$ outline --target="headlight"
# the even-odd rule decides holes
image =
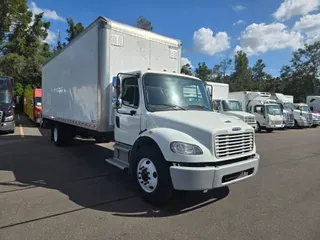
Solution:
[[[172,152],[179,154],[186,155],[202,155],[203,153],[203,152],[199,146],[187,143],[175,141],[176,142],[171,142],[170,147]]]
[[[11,116],[5,117],[5,121],[7,122],[8,121],[12,121],[14,117],[12,114]]]

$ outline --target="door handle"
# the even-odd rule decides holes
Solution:
[[[132,116],[136,114],[136,111],[135,110],[131,110],[130,113],[131,117]]]

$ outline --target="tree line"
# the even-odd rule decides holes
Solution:
[[[1,0],[0,5],[0,75],[7,76],[12,76],[15,80],[15,95],[22,96],[25,88],[32,88],[41,87],[41,72],[42,64],[47,61],[60,51],[76,37],[80,33],[84,30],[82,22],[76,22],[71,18],[67,18],[66,38],[62,39],[59,31],[56,43],[52,45],[44,42],[48,35],[51,23],[44,20],[43,13],[37,14],[33,14],[27,6],[27,0]],[[205,62],[200,62],[193,72],[189,64],[182,66],[181,72],[190,75],[194,75],[205,81],[211,81],[229,83],[231,91],[257,91],[280,92],[287,94],[294,95],[296,101],[305,101],[306,95],[313,94],[320,95],[319,75],[320,63],[320,41],[295,51],[289,64],[281,67],[280,77],[275,77],[265,72],[266,66],[261,58],[250,68],[247,55],[243,51],[238,51],[233,59],[227,58],[212,67],[208,67]],[[150,31],[154,30],[151,22],[144,17],[140,16],[134,26]]]
[[[320,41],[310,44],[305,44],[304,47],[293,52],[291,60],[288,65],[282,66],[279,77],[273,77],[272,75],[265,72],[266,66],[262,59],[257,60],[253,67],[249,67],[249,61],[246,53],[242,51],[238,51],[233,58],[226,58],[218,64],[215,65],[211,68],[207,66],[205,62],[200,62],[193,72],[189,64],[182,66],[181,72],[182,72],[188,75],[193,75],[205,81],[210,81],[230,84],[230,91],[252,91],[271,92],[282,93],[295,96],[295,102],[306,102],[306,95],[320,95],[320,84],[319,80],[320,74]]]

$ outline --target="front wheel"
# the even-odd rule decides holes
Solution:
[[[136,182],[140,192],[141,197],[145,200],[149,202],[156,203],[164,203],[168,201],[172,197],[173,191],[173,187],[170,175],[169,166],[167,162],[164,158],[160,150],[155,146],[149,146],[147,147],[141,147],[138,151],[136,158],[132,161],[134,161],[133,170],[135,174]]]
[[[269,129],[271,128],[265,130],[269,133],[273,132],[274,129]]]

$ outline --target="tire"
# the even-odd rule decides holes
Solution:
[[[256,132],[260,133],[261,131],[261,127],[258,121],[257,123],[257,127]]]
[[[136,184],[139,189],[140,195],[145,201],[156,204],[162,204],[168,202],[171,198],[174,191],[170,175],[169,165],[158,148],[157,146],[148,146],[146,147],[141,147],[138,151],[132,163],[133,176],[135,179]]]
[[[267,132],[270,133],[274,131],[274,129],[266,129]]]
[[[58,146],[64,146],[69,144],[73,137],[72,136],[68,131],[68,129],[61,126],[61,124],[54,124],[51,130],[51,139],[57,147]]]

